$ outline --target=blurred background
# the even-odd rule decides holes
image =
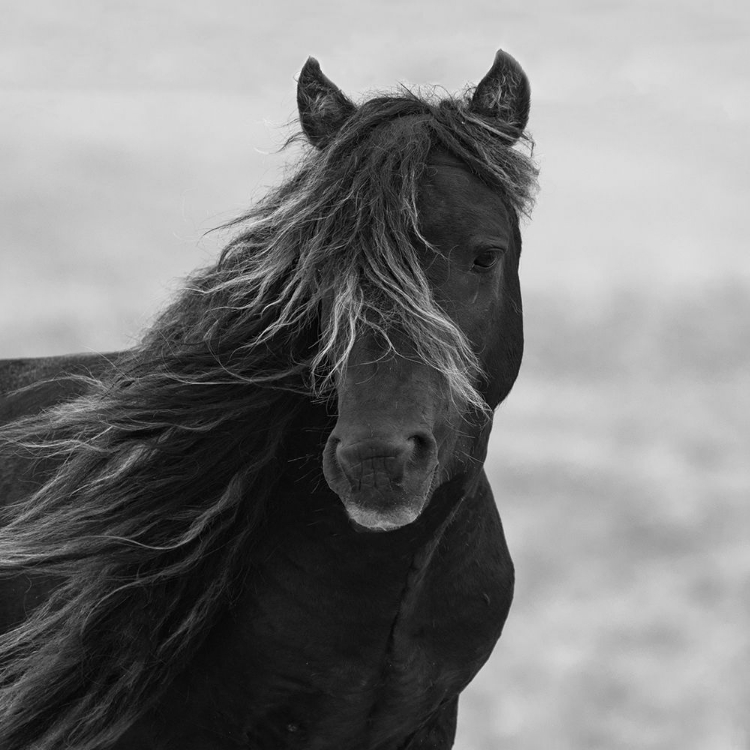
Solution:
[[[290,154],[278,154],[295,112],[295,76],[310,53],[319,58],[327,75],[353,97],[400,83],[436,83],[454,92],[484,76],[499,46],[517,56],[533,82],[532,118],[542,188],[533,219],[525,228],[523,265],[528,349],[519,383],[498,413],[488,466],[518,571],[516,600],[498,649],[462,699],[457,750],[750,749],[750,231],[750,6],[738,0],[577,0],[302,2],[162,0],[5,0],[0,30],[0,358],[125,348],[190,270],[211,260],[226,237],[205,232],[234,217],[280,178]]]

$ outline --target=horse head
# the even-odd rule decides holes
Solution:
[[[447,482],[462,477],[465,485],[478,475],[485,457],[493,409],[507,396],[518,374],[523,350],[522,309],[518,273],[521,244],[518,212],[502,189],[478,169],[471,153],[445,139],[434,138],[424,161],[413,206],[416,222],[408,242],[402,236],[400,250],[417,260],[435,307],[413,314],[442,317],[442,326],[453,331],[453,342],[434,342],[433,349],[464,345],[468,350],[451,365],[469,384],[462,394],[451,381],[458,374],[423,355],[430,346],[412,326],[408,314],[399,318],[382,311],[382,299],[368,299],[336,381],[337,420],[323,451],[323,470],[328,485],[339,496],[355,529],[387,532],[417,521],[437,489]],[[310,57],[298,80],[298,104],[303,131],[313,146],[333,158],[368,132],[368,123],[357,122],[360,111],[321,71],[317,61]],[[522,135],[528,118],[530,90],[527,77],[513,58],[500,50],[493,65],[464,106],[461,116],[491,131],[508,151]],[[408,137],[409,122],[422,115],[408,113],[388,124]]]

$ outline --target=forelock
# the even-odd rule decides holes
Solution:
[[[452,394],[459,400],[477,405],[481,400],[475,386],[480,374],[478,361],[464,335],[437,305],[419,261],[418,247],[426,241],[420,234],[417,208],[421,179],[434,149],[446,150],[500,194],[516,216],[531,209],[537,171],[530,156],[514,145],[518,135],[498,121],[469,111],[467,97],[440,97],[434,88],[372,98],[359,105],[324,149],[310,149],[295,174],[247,215],[248,227],[226,250],[221,261],[226,272],[223,284],[232,293],[223,308],[244,310],[241,321],[262,313],[269,322],[241,348],[255,355],[279,335],[291,341],[303,327],[318,319],[324,298],[330,312],[318,333],[317,348],[294,352],[295,372],[308,369],[308,388],[320,396],[331,389],[344,370],[356,338],[367,330],[374,331],[391,347],[390,331],[398,330],[416,348],[418,357],[444,374]]]

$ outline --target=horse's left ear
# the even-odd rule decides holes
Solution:
[[[343,125],[356,110],[355,105],[322,73],[318,60],[309,56],[299,75],[297,91],[297,100],[300,119],[303,131],[313,145],[322,149],[330,142]]]
[[[498,50],[492,67],[476,87],[469,106],[470,110],[486,116],[493,116],[508,124],[517,138],[521,136],[528,122],[530,103],[530,85],[527,76],[517,61],[510,55],[502,50]]]

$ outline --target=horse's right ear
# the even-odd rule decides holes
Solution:
[[[530,106],[530,86],[528,78],[518,62],[510,55],[502,50],[498,50],[492,67],[476,87],[469,108],[470,110],[486,116],[493,116],[508,125],[516,139],[521,136],[528,122]]]
[[[318,60],[309,56],[299,75],[297,90],[297,100],[300,119],[303,131],[313,146],[322,149],[333,139],[343,125],[356,110],[355,105],[322,73]]]

